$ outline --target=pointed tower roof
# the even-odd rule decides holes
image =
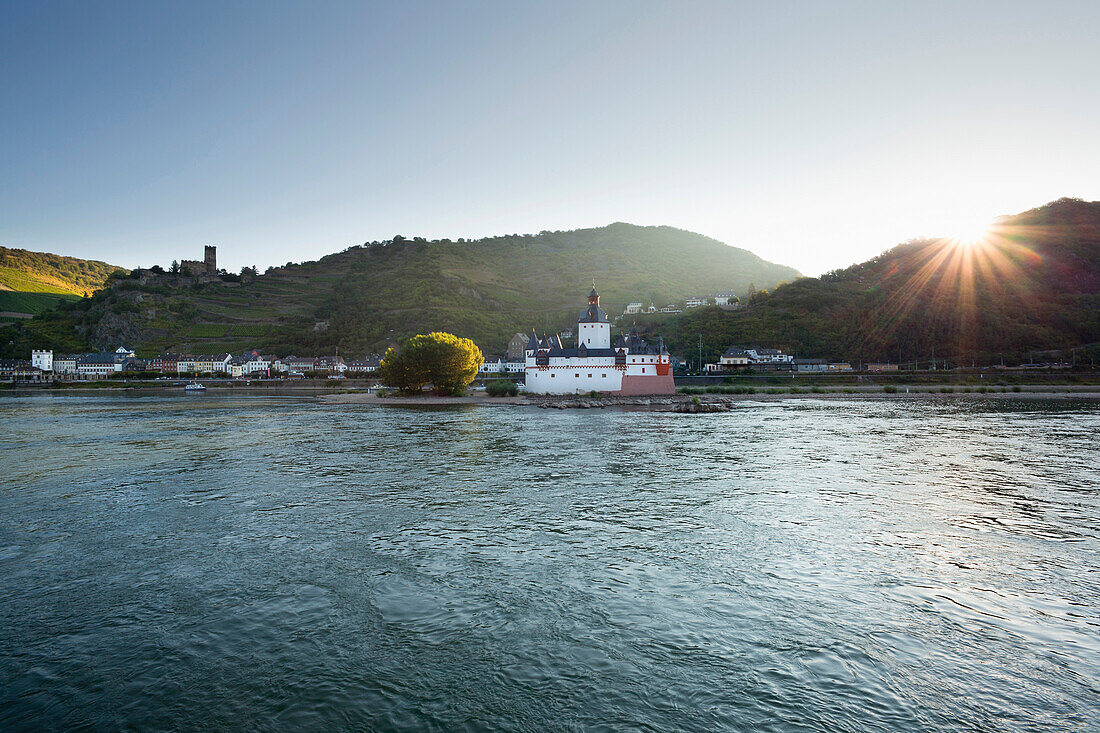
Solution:
[[[588,297],[588,305],[580,314],[578,318],[578,323],[610,323],[608,316],[600,307],[599,302],[599,296],[595,288],[595,284],[593,280],[593,287]]]

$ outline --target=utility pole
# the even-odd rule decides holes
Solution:
[[[698,340],[699,368],[701,374],[703,371],[703,365],[702,350],[703,346],[702,337],[699,333]]]

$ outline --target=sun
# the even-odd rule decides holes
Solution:
[[[956,228],[954,236],[951,238],[956,245],[967,247],[972,247],[987,242],[991,233],[991,223],[987,221],[974,221],[963,225]]]

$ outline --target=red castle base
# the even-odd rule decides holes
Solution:
[[[671,373],[663,375],[648,376],[637,375],[633,376],[623,375],[621,389],[617,394],[633,396],[675,394],[675,385]]]

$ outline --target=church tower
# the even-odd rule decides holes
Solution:
[[[586,350],[611,348],[611,325],[607,315],[600,307],[600,298],[593,282],[593,287],[588,296],[588,307],[582,311],[578,319],[577,330],[577,346],[579,350],[582,346]]]

